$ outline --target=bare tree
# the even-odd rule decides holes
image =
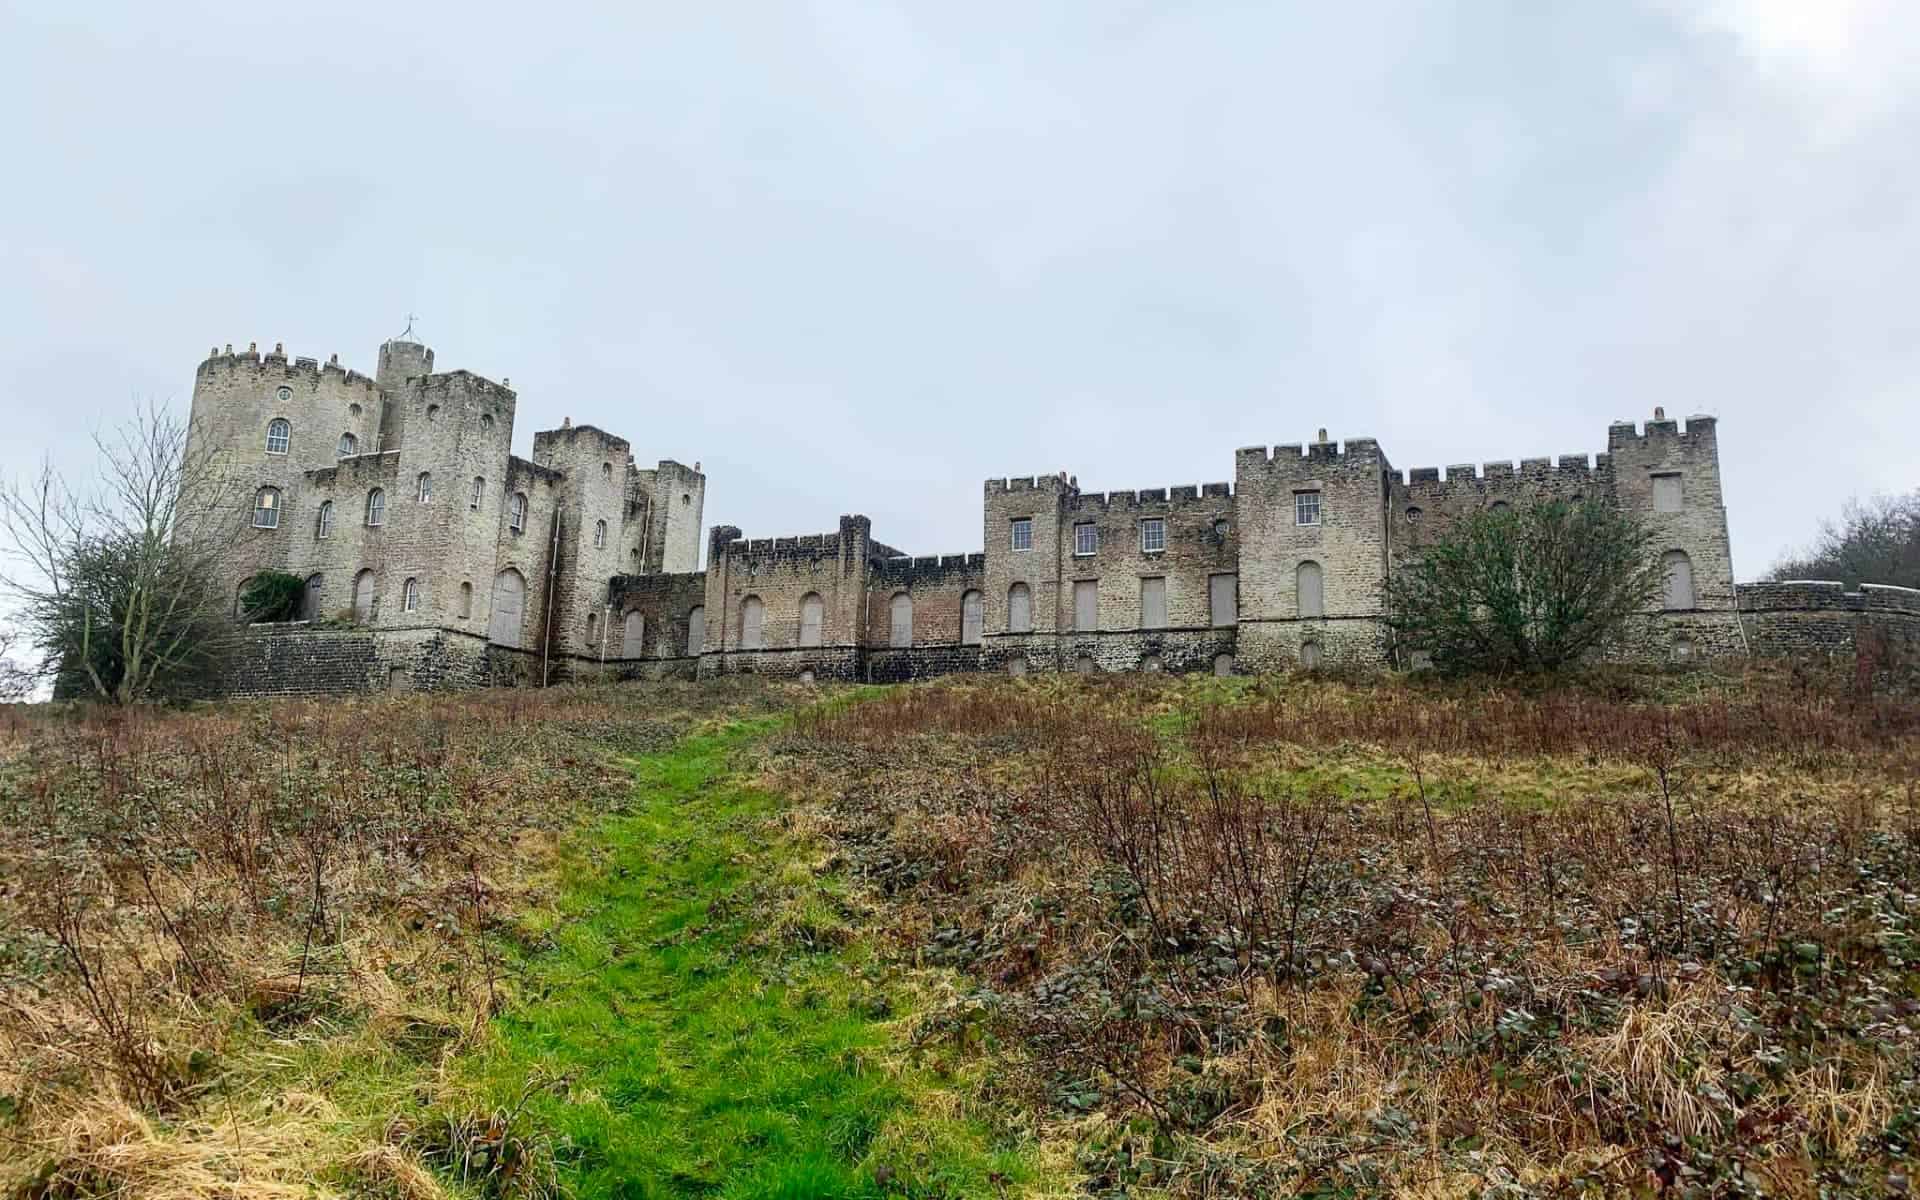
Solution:
[[[20,631],[6,627],[0,627],[0,703],[13,703],[27,700],[31,695],[37,683],[36,675],[15,656],[21,645]]]
[[[231,546],[244,508],[237,500],[239,485],[219,454],[201,448],[208,440],[190,438],[188,424],[158,404],[148,404],[117,429],[94,436],[103,470],[88,487],[75,487],[47,461],[33,479],[0,485],[0,584],[18,601],[24,630],[43,656],[43,670],[55,676],[57,694],[85,694],[120,704],[166,693],[214,668],[232,633],[220,568],[223,553]]]
[[[1809,579],[1838,580],[1853,588],[1864,582],[1920,588],[1920,490],[1901,496],[1876,496],[1864,502],[1856,498],[1847,502],[1840,521],[1824,520],[1815,542],[1801,553],[1785,557],[1769,574],[1775,580]]]

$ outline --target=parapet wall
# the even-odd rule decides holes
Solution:
[[[1856,669],[1911,678],[1920,677],[1920,590],[1884,585],[1866,585],[1852,592],[1836,581],[1784,581],[1740,585],[1737,589],[1739,618],[1753,656],[1803,659],[1813,657],[1852,663]]]

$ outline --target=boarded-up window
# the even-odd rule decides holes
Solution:
[[[1308,669],[1315,669],[1321,665],[1322,657],[1322,650],[1320,644],[1316,641],[1310,640],[1302,644],[1300,651],[1300,659],[1302,666]]]
[[[1696,607],[1695,593],[1690,560],[1686,552],[1675,549],[1667,552],[1663,557],[1666,574],[1664,608],[1671,610],[1689,610]]]
[[[1073,583],[1074,617],[1074,629],[1079,632],[1090,632],[1098,629],[1098,580],[1080,580]]]
[[[800,606],[799,644],[802,647],[818,647],[822,645],[823,632],[824,604],[820,595],[816,593],[809,593],[802,598]]]
[[[1016,582],[1010,586],[1008,596],[1008,633],[1029,633],[1032,627],[1031,608],[1031,593],[1028,585],[1023,582]]]
[[[1151,629],[1165,628],[1167,624],[1166,581],[1164,577],[1147,577],[1140,580],[1141,627]]]
[[[1237,574],[1222,573],[1209,576],[1210,622],[1215,627],[1232,626],[1237,624]]]
[[[969,590],[963,594],[961,606],[962,614],[961,640],[963,645],[980,645],[982,640],[984,620],[983,615],[983,594],[976,590]]]
[[[742,601],[740,640],[740,648],[748,650],[763,649],[763,629],[764,607],[760,598],[756,596],[748,596]]]
[[[460,586],[460,597],[459,618],[464,619],[471,618],[473,587],[471,582],[463,581]]]
[[[622,636],[622,656],[628,658],[638,658],[644,655],[644,639],[645,625],[643,613],[637,611],[631,611],[625,615]]]
[[[1235,660],[1231,654],[1222,653],[1216,655],[1213,660],[1212,669],[1214,675],[1222,677],[1233,675],[1235,668]]]
[[[1656,474],[1652,477],[1654,509],[1656,513],[1679,513],[1682,509],[1682,492],[1681,477],[1678,473]]]
[[[302,601],[301,615],[302,619],[313,620],[321,616],[320,606],[323,578],[322,574],[313,574],[307,578]]]
[[[911,597],[905,593],[899,593],[892,597],[890,605],[890,623],[889,646],[895,648],[905,648],[913,645],[913,605]]]
[[[1299,564],[1296,570],[1296,588],[1297,616],[1305,619],[1325,616],[1322,568],[1317,562],[1307,561]]]
[[[696,656],[702,653],[704,645],[704,606],[695,606],[690,610],[688,620],[688,640],[686,653],[690,656]]]
[[[488,634],[489,640],[502,646],[516,647],[520,645],[525,586],[523,577],[515,570],[508,568],[497,575],[493,585]]]
[[[371,620],[374,614],[375,598],[375,576],[371,570],[363,570],[355,576],[352,600],[354,620],[365,623]]]

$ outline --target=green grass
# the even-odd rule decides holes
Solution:
[[[808,867],[807,846],[771,821],[779,801],[730,772],[730,755],[777,724],[776,720],[737,723],[633,763],[637,787],[632,808],[590,829],[569,854],[558,910],[544,932],[549,946],[528,960],[523,1001],[495,1020],[495,1038],[456,1069],[492,1103],[512,1107],[533,1083],[565,1075],[567,1083],[526,1101],[528,1123],[555,1141],[563,1181],[580,1197],[747,1197],[990,1196],[1034,1173],[1025,1153],[994,1143],[983,1123],[933,1112],[924,1101],[945,1082],[917,1069],[888,1068],[896,1033],[883,1022],[906,998],[849,924],[839,882]]]

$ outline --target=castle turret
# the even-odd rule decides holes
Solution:
[[[404,439],[405,425],[405,408],[396,401],[408,391],[410,381],[422,380],[433,372],[434,352],[422,343],[402,340],[390,340],[381,346],[375,385],[390,398],[382,409],[380,431],[380,451],[398,449]]]

